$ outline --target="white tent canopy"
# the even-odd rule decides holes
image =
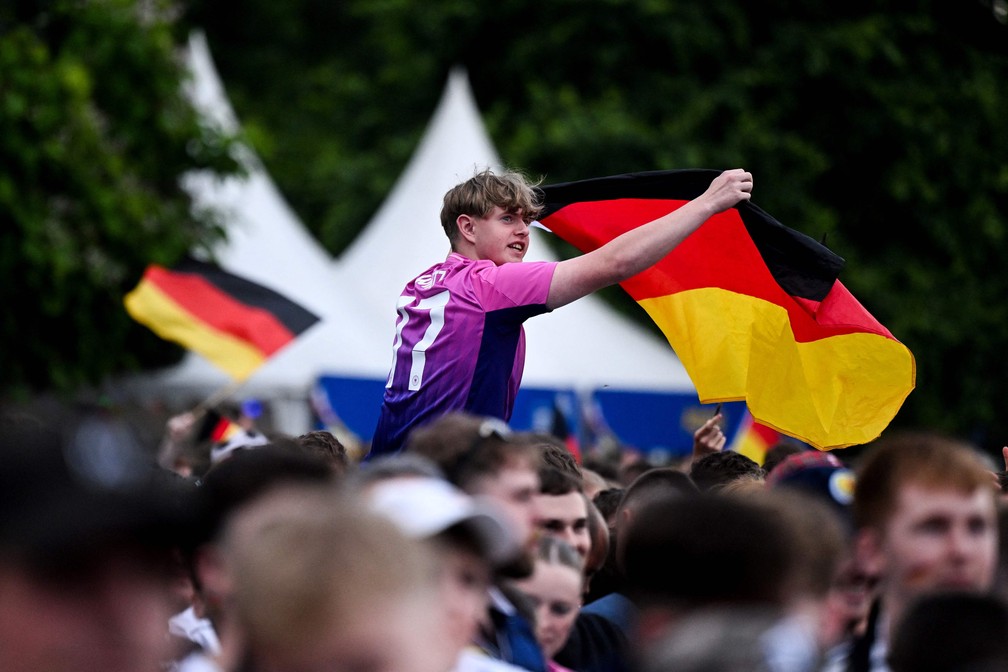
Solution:
[[[250,149],[243,151],[249,176],[218,181],[206,175],[190,175],[185,182],[198,204],[218,207],[226,213],[227,242],[214,251],[222,267],[274,289],[318,314],[323,319],[255,372],[239,392],[272,400],[281,431],[298,432],[308,428],[307,395],[320,375],[384,380],[390,363],[396,299],[407,280],[448,254],[448,242],[438,222],[443,193],[478,169],[502,165],[485,130],[465,74],[457,70],[450,75],[443,97],[414,156],[380,210],[346,252],[336,261],[307,232]],[[693,391],[693,385],[668,344],[611,309],[595,297],[588,297],[548,315],[536,317],[527,323],[528,347],[524,382],[530,386],[581,389],[604,387],[654,391]],[[126,382],[143,396],[206,395],[229,385],[230,379],[200,356],[190,352],[178,366]],[[189,57],[193,76],[189,95],[209,119],[235,130],[238,124],[202,34],[190,39]],[[543,231],[535,230],[528,260],[552,259]],[[287,408],[277,413],[276,404],[286,400]]]
[[[366,228],[335,264],[338,274],[375,313],[375,321],[389,335],[393,334],[396,298],[409,280],[447,255],[450,247],[438,219],[444,193],[482,168],[501,168],[501,162],[485,130],[465,73],[460,70],[452,71],[440,103],[417,150],[392,192]],[[670,345],[614,311],[598,298],[592,295],[549,314],[527,321],[527,357],[523,383],[535,386],[562,386],[586,389],[605,386],[637,390],[684,391],[695,389]],[[555,260],[546,240],[550,234],[535,228],[527,260]]]

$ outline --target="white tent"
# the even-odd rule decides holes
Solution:
[[[439,222],[442,197],[448,189],[471,176],[478,169],[502,166],[483,125],[465,73],[457,69],[450,75],[444,95],[413,158],[374,218],[335,264],[338,274],[375,313],[374,318],[389,336],[394,331],[395,299],[409,280],[447,255],[450,246]],[[668,343],[615,312],[597,297],[591,296],[527,322],[527,357],[523,383],[535,386],[563,386],[585,389],[608,386],[635,390],[682,391],[695,389]],[[535,228],[527,260],[555,260],[546,239],[550,234]]]
[[[249,177],[217,181],[205,175],[189,176],[186,185],[199,204],[215,206],[226,211],[228,240],[215,251],[222,267],[277,290],[321,316],[321,321],[259,369],[241,389],[240,395],[255,395],[271,401],[278,429],[291,433],[307,430],[310,416],[306,400],[313,383],[323,375],[384,381],[390,363],[396,298],[409,278],[446,255],[449,247],[438,220],[443,193],[478,168],[501,165],[484,128],[464,72],[452,72],[441,101],[416,152],[391,194],[359,237],[337,261],[325,252],[292,212],[251,149],[244,152]],[[613,311],[593,296],[527,322],[528,344],[524,384],[531,386],[585,390],[598,387],[681,392],[695,389],[668,344]],[[177,367],[129,381],[130,388],[146,396],[208,395],[229,385],[229,379],[199,355],[189,353]],[[198,34],[190,40],[189,58],[193,75],[190,96],[205,115],[233,130],[238,126],[203,36]],[[535,230],[529,260],[552,258],[543,232]]]

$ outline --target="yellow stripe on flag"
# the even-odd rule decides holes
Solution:
[[[824,450],[866,443],[878,437],[894,416],[913,387],[915,364],[911,352],[896,340],[869,333],[849,333],[804,343],[795,342],[786,311],[773,303],[717,288],[704,288],[638,302],[663,331],[694,383],[701,403],[744,400],[752,413],[762,424]]]
[[[239,382],[247,378],[266,361],[260,352],[243,341],[213,329],[193,316],[150,282],[142,281],[124,299],[126,309],[135,320],[145,325],[164,339],[176,342],[200,354]]]

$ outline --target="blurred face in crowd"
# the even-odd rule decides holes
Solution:
[[[839,643],[848,637],[861,634],[867,622],[873,596],[874,579],[863,570],[856,557],[852,553],[842,561],[832,585],[827,594],[823,620],[820,631],[820,644],[824,650]]]
[[[534,498],[536,517],[536,525],[542,533],[555,537],[571,545],[584,560],[592,546],[587,519],[588,513],[587,504],[583,496],[576,491],[562,495],[537,494]]]
[[[937,489],[910,483],[900,488],[894,511],[885,522],[881,530],[867,532],[865,543],[870,569],[877,569],[884,598],[895,609],[904,609],[909,600],[921,594],[941,590],[988,590],[993,583],[997,554],[997,528],[994,495],[990,489],[982,488],[966,493],[953,489]]]
[[[437,548],[441,590],[447,618],[447,628],[452,644],[458,650],[473,642],[482,620],[487,617],[488,601],[488,591],[491,584],[492,573],[488,564],[481,556],[459,544],[439,543]]]
[[[260,649],[256,651],[256,668],[266,672],[403,672],[444,672],[450,668],[454,655],[444,638],[443,622],[427,600],[408,594],[400,598],[381,596],[362,606],[352,618],[341,619],[327,627],[318,627],[317,635],[304,641],[300,646],[281,649]]]
[[[73,568],[57,576],[45,575],[17,563],[0,562],[0,668],[6,672],[35,671],[58,672],[134,672],[138,670],[156,670],[170,653],[166,636],[167,622],[172,613],[172,601],[166,577],[152,571],[144,559],[125,552],[111,554],[85,567]]]
[[[537,638],[547,659],[552,659],[566,642],[580,609],[583,578],[581,573],[569,566],[537,560],[533,574],[528,578],[515,582],[516,586],[527,595],[535,608]]]
[[[467,489],[472,495],[486,498],[492,501],[507,518],[519,539],[523,540],[523,545],[528,549],[532,549],[536,537],[535,532],[536,512],[534,498],[539,491],[540,483],[538,473],[532,466],[523,462],[515,461],[505,466],[493,475],[486,475],[478,478]]]

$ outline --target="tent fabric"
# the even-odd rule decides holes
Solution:
[[[381,337],[390,343],[394,330],[396,300],[406,283],[432,264],[445,258],[450,248],[439,219],[443,196],[447,190],[486,167],[498,170],[503,166],[484,128],[464,71],[451,72],[443,97],[414,156],[386,200],[367,227],[333,265],[343,285],[352,286],[371,311]],[[619,314],[596,296],[589,296],[546,315],[538,316],[526,322],[527,349],[523,386],[568,386],[580,389],[607,387],[655,391],[693,391],[693,385],[675,354],[661,338]],[[557,259],[549,246],[550,233],[533,228],[527,261],[544,261]]]

